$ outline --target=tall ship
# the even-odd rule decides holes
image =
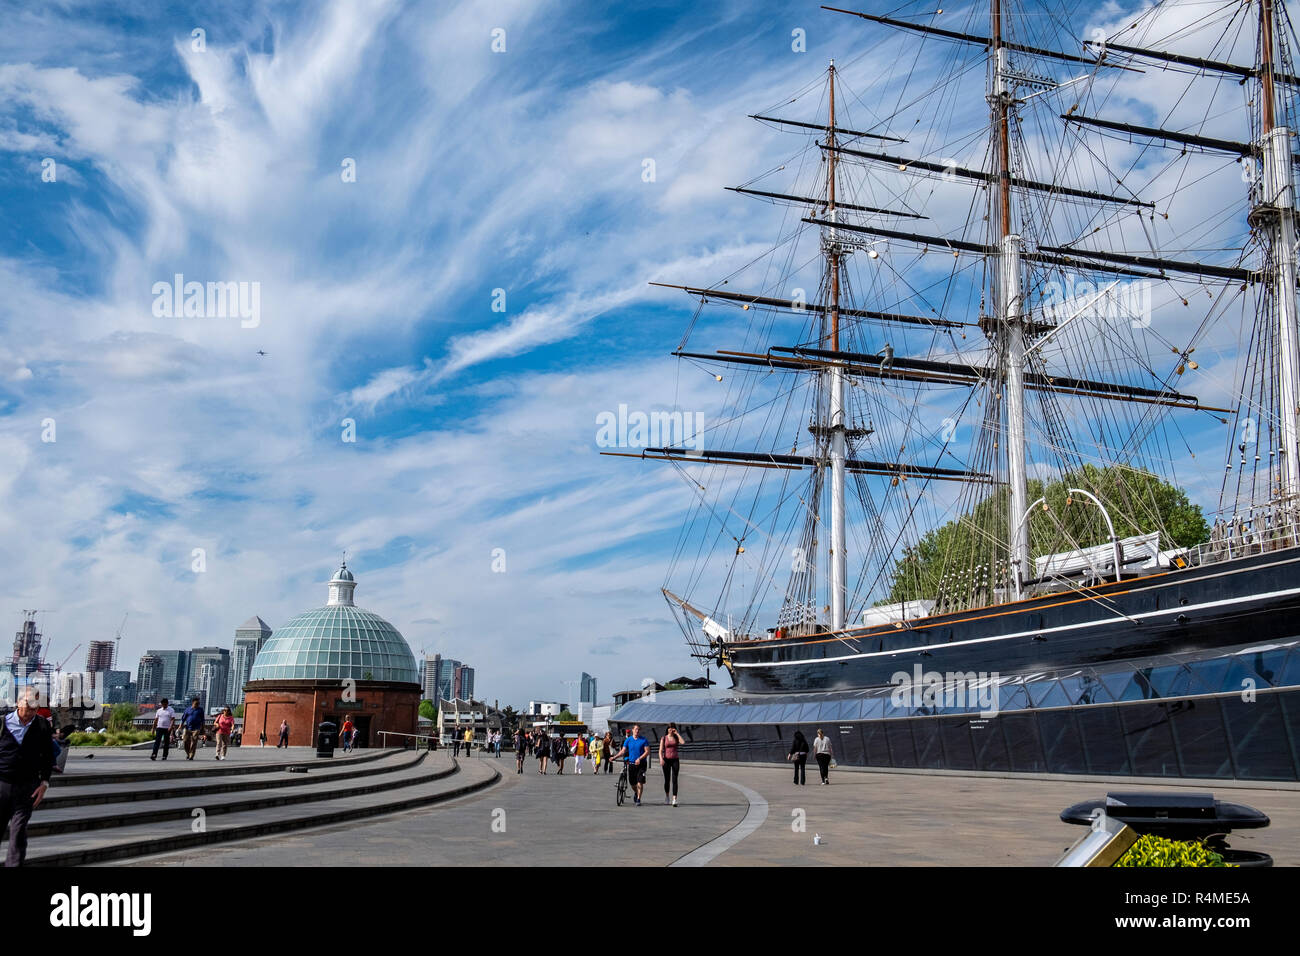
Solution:
[[[991,718],[1038,711],[1068,714],[1082,759],[1051,767],[1042,726],[1027,768],[1296,779],[1300,752],[1300,325],[1297,308],[1295,31],[1284,4],[1273,0],[1207,7],[1166,2],[1100,28],[1095,6],[994,1],[951,9],[906,5],[888,15],[826,7],[824,16],[857,20],[870,44],[753,119],[792,141],[785,162],[732,190],[777,209],[777,242],[726,277],[681,277],[696,309],[676,350],[683,382],[710,376],[723,412],[700,434],[631,454],[675,469],[693,499],[663,591],[696,658],[730,675],[731,689],[677,704],[636,702],[615,715],[620,722],[694,721],[723,750],[742,726],[834,721],[870,764],[869,723],[888,739],[902,718],[958,718],[968,738],[954,765],[935,723],[939,765],[977,768],[981,746],[1014,763],[1010,728],[979,739]],[[1184,753],[1169,706],[1191,701],[1201,762]],[[1089,763],[1085,723],[1100,720],[1106,728],[1115,759]],[[1277,744],[1279,760],[1237,759],[1236,733]],[[1126,721],[1163,723],[1137,754]],[[923,765],[924,731],[912,731],[903,765]],[[1224,729],[1221,760],[1204,725],[1211,704]],[[1206,467],[1196,450],[1224,447],[1224,465]],[[899,686],[927,682],[925,699],[899,697]],[[976,704],[955,693],[978,682],[983,695]],[[1118,705],[1154,702],[1164,709],[1142,713]],[[1251,718],[1228,716],[1238,696]],[[891,737],[883,760],[899,766]],[[1218,494],[1216,511],[1194,505]]]

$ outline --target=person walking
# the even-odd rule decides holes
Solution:
[[[513,741],[516,754],[517,774],[522,774],[527,751],[526,736],[521,729],[516,732]]]
[[[234,719],[231,708],[227,706],[222,711],[215,721],[216,743],[217,747],[216,760],[222,760],[226,758],[231,735],[234,725]]]
[[[813,747],[820,773],[822,785],[829,785],[828,773],[832,756],[831,741],[819,727]]]
[[[670,722],[664,736],[660,739],[659,750],[659,757],[664,778],[665,804],[669,803],[670,779],[671,777],[671,806],[676,807],[678,796],[678,780],[680,763],[679,748],[684,746],[684,742],[674,722]]]
[[[465,754],[467,757],[470,755],[474,738],[473,727],[466,727],[463,739]]]
[[[204,725],[204,716],[198,696],[191,699],[190,705],[181,715],[181,726],[183,733],[183,745],[187,760],[193,760],[197,749],[199,736],[202,732]]]
[[[353,735],[355,731],[355,727],[350,717],[345,715],[345,719],[341,729],[341,739],[343,752],[349,752],[351,749]]]
[[[563,775],[565,760],[569,755],[569,747],[567,742],[562,733],[558,732],[552,739],[552,759],[557,768],[557,775]]]
[[[538,762],[540,774],[545,775],[547,771],[547,765],[550,754],[550,740],[539,729],[534,745],[534,749]]]
[[[602,742],[602,755],[605,762],[605,774],[611,774],[614,761],[613,756],[615,749],[615,745],[612,732],[607,731]]]
[[[289,740],[290,728],[287,719],[283,719],[279,729],[279,737],[277,745],[277,749],[281,747],[289,748]]]
[[[794,784],[799,785],[806,785],[806,762],[809,750],[807,741],[801,731],[795,730],[787,759],[794,761]]]
[[[574,740],[573,753],[577,775],[581,775],[588,749],[588,742],[586,737],[581,734]]]
[[[629,736],[625,738],[623,745],[614,756],[615,759],[626,756],[629,785],[634,786],[634,806],[640,806],[646,777],[646,771],[649,760],[649,750],[648,741],[641,736],[639,724],[633,727]]]
[[[452,736],[453,744],[453,757],[458,757],[459,755],[463,734],[463,730],[458,724],[454,729]]]
[[[591,737],[590,749],[593,763],[593,774],[598,775],[601,769],[600,765],[604,751],[604,739],[593,733]]]
[[[156,761],[160,744],[163,749],[162,759],[166,761],[169,751],[173,723],[175,719],[175,712],[170,706],[167,699],[163,697],[159,708],[155,711],[154,724],[154,745],[150,759]]]
[[[0,721],[0,834],[8,826],[9,838],[5,867],[23,866],[27,845],[27,829],[31,814],[41,803],[47,791],[55,760],[53,734],[50,724],[37,714],[38,704],[36,692],[28,687],[19,692],[15,709]]]

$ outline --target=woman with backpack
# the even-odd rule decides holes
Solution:
[[[564,766],[565,759],[569,754],[569,747],[562,733],[557,733],[552,739],[552,758],[557,767],[557,775],[562,775]]]

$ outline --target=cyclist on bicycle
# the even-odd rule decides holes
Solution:
[[[613,760],[626,755],[626,767],[629,783],[634,786],[634,805],[640,806],[649,758],[648,740],[641,736],[640,726],[635,724],[630,737],[626,738],[622,747],[615,755]]]

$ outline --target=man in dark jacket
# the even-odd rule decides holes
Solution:
[[[8,825],[10,833],[5,866],[18,867],[24,862],[27,843],[27,827],[32,812],[43,800],[54,765],[54,753],[52,731],[49,723],[38,715],[35,690],[25,689],[20,691],[16,709],[0,720],[0,832]]]

